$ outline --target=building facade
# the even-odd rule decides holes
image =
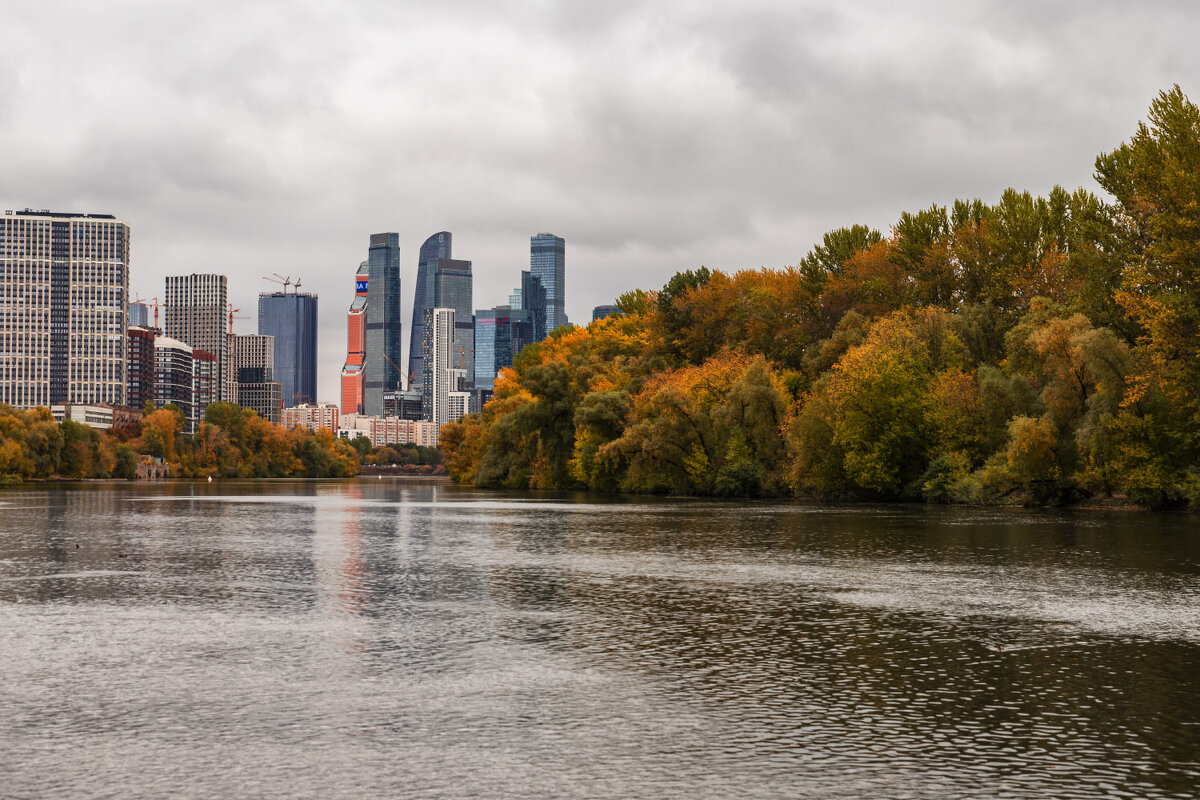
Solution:
[[[275,338],[268,335],[230,335],[230,349],[235,379],[238,405],[253,410],[260,418],[279,424],[282,404],[282,386],[275,379],[274,355],[275,351]]]
[[[227,277],[219,274],[191,274],[182,276],[167,276],[166,283],[164,332],[166,336],[214,355],[218,377],[215,399],[234,402],[233,378],[228,350],[226,319],[228,308]]]
[[[511,309],[505,305],[490,309],[480,309],[475,312],[475,354],[473,384],[475,388],[492,390],[500,369],[513,366],[514,359],[524,346],[533,340],[533,327],[527,311]]]
[[[451,361],[453,348],[455,324],[455,310],[451,308],[434,308],[426,312],[424,327],[423,353],[424,363],[423,396],[423,417],[439,426],[449,421],[449,392],[457,390],[457,385],[451,386]]]
[[[454,308],[455,318],[451,356],[451,367],[468,370],[468,381],[473,381],[474,348],[473,303],[473,286],[472,265],[470,261],[451,259],[439,259],[434,277],[434,308]]]
[[[129,226],[112,215],[60,213],[28,210],[5,213],[0,220],[0,401],[21,408],[76,403],[126,404],[127,363]]]
[[[189,432],[196,432],[210,404],[217,402],[223,381],[223,375],[218,358],[215,354],[199,349],[193,349],[193,389],[192,412],[189,418],[190,423]]]
[[[154,387],[156,407],[161,408],[169,404],[177,405],[183,412],[185,421],[194,419],[193,398],[193,385],[194,365],[193,348],[183,342],[167,336],[159,336],[154,341],[155,365],[155,376]]]
[[[126,403],[130,408],[143,409],[147,402],[155,404],[155,333],[151,328],[131,325],[128,329],[128,357]]]
[[[434,300],[435,276],[439,259],[452,259],[452,234],[446,230],[431,235],[422,245],[419,252],[411,325],[407,380],[406,389],[419,389],[424,373],[423,350],[423,333],[422,322],[427,311],[437,306]]]
[[[360,265],[355,277],[355,294],[348,313],[347,348],[347,357],[341,373],[341,413],[358,413],[362,412],[363,396],[363,367],[365,359],[365,329],[369,279],[368,274],[369,264],[365,260]]]
[[[365,331],[365,358],[363,372],[363,407],[366,414],[379,414],[383,410],[383,391],[403,389],[402,355],[401,292],[399,238],[397,233],[371,234],[368,258],[368,294]]]
[[[150,307],[144,303],[134,302],[129,304],[128,322],[129,326],[150,327]]]
[[[340,416],[339,423],[338,436],[346,440],[362,436],[367,437],[373,446],[396,445],[411,444],[424,447],[438,447],[438,426],[428,421],[405,420],[399,418],[350,414]]]
[[[288,429],[303,427],[315,432],[321,428],[325,428],[335,433],[339,430],[339,414],[337,404],[321,402],[303,404],[293,407],[284,408],[281,417],[281,424]]]
[[[568,323],[565,311],[565,240],[550,233],[539,233],[531,237],[530,268],[531,275],[539,280],[546,293],[545,303],[546,313],[546,333]]]
[[[258,335],[274,336],[274,379],[281,384],[283,403],[287,407],[316,401],[317,373],[317,344],[318,298],[313,293],[285,292],[260,293],[258,304]]]

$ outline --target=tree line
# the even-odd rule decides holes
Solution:
[[[159,458],[169,465],[171,477],[204,478],[352,477],[358,474],[362,464],[414,463],[437,464],[441,456],[435,448],[399,446],[373,448],[365,437],[349,441],[339,439],[326,429],[313,432],[305,428],[286,429],[258,417],[254,412],[230,403],[211,403],[195,434],[184,434],[184,413],[172,403],[159,410],[148,404],[138,425],[128,428],[99,431],[67,419],[57,424],[46,407],[22,411],[0,404],[0,486],[17,484],[27,479],[83,479],[102,478],[135,479],[140,456]]]
[[[479,486],[747,496],[801,495],[834,498],[980,503],[1069,503],[1096,496],[1122,496],[1147,507],[1200,506],[1200,110],[1176,87],[1159,95],[1130,139],[1095,160],[1096,179],[1109,198],[1055,187],[1045,198],[1009,189],[993,205],[974,199],[902,214],[888,235],[859,224],[832,231],[795,266],[728,273],[701,268],[679,272],[658,291],[633,290],[618,299],[621,314],[558,332],[524,351],[497,380],[494,398],[483,410],[442,428],[441,447],[452,478]]]

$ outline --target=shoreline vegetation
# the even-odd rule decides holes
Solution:
[[[902,214],[888,235],[858,224],[832,231],[796,266],[725,273],[703,267],[678,273],[659,291],[633,290],[618,298],[619,315],[553,332],[544,342],[528,346],[497,379],[494,397],[482,411],[441,428],[445,464],[453,480],[481,487],[590,490],[608,492],[1016,505],[1128,504],[1151,508],[1200,508],[1200,111],[1177,86],[1157,96],[1131,138],[1095,160],[1095,179],[1111,199],[1056,187],[1044,198],[1009,188],[993,206],[976,199]]]
[[[138,425],[102,432],[69,420],[57,424],[46,407],[21,411],[0,404],[0,487],[18,485],[27,480],[136,479],[140,462],[160,458],[168,467],[171,478],[352,478],[365,470],[411,469],[414,474],[436,472],[441,459],[438,449],[401,445],[374,447],[364,437],[349,441],[336,438],[329,430],[287,429],[262,419],[252,411],[222,401],[209,406],[195,434],[184,434],[184,414],[172,403],[159,410],[148,405]]]

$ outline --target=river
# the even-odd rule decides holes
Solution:
[[[517,798],[1179,798],[1200,796],[1200,526],[1193,517],[1138,513],[882,506],[836,507],[781,503],[487,493],[417,480],[39,486],[0,491],[0,797]]]

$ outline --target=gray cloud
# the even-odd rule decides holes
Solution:
[[[856,2],[467,2],[212,2],[190,6],[129,0],[95,4],[79,0],[7,8],[0,34],[0,146],[5,154],[0,204],[114,212],[133,225],[133,286],[146,297],[161,294],[163,275],[195,270],[229,273],[235,305],[250,311],[270,272],[298,275],[321,296],[321,395],[335,400],[352,276],[372,231],[400,231],[407,292],[412,289],[417,247],[431,231],[453,230],[457,256],[475,261],[477,307],[502,303],[528,261],[528,235],[546,229],[568,238],[569,314],[578,321],[628,287],[659,287],[676,269],[705,264],[731,269],[795,263],[828,228],[862,221],[885,229],[901,212],[974,195],[993,200],[1007,185],[1043,192],[1055,184],[1091,187],[1092,159],[1130,135],[1155,92],[1200,73],[1198,13],[1190,3],[922,3],[899,6]]]

